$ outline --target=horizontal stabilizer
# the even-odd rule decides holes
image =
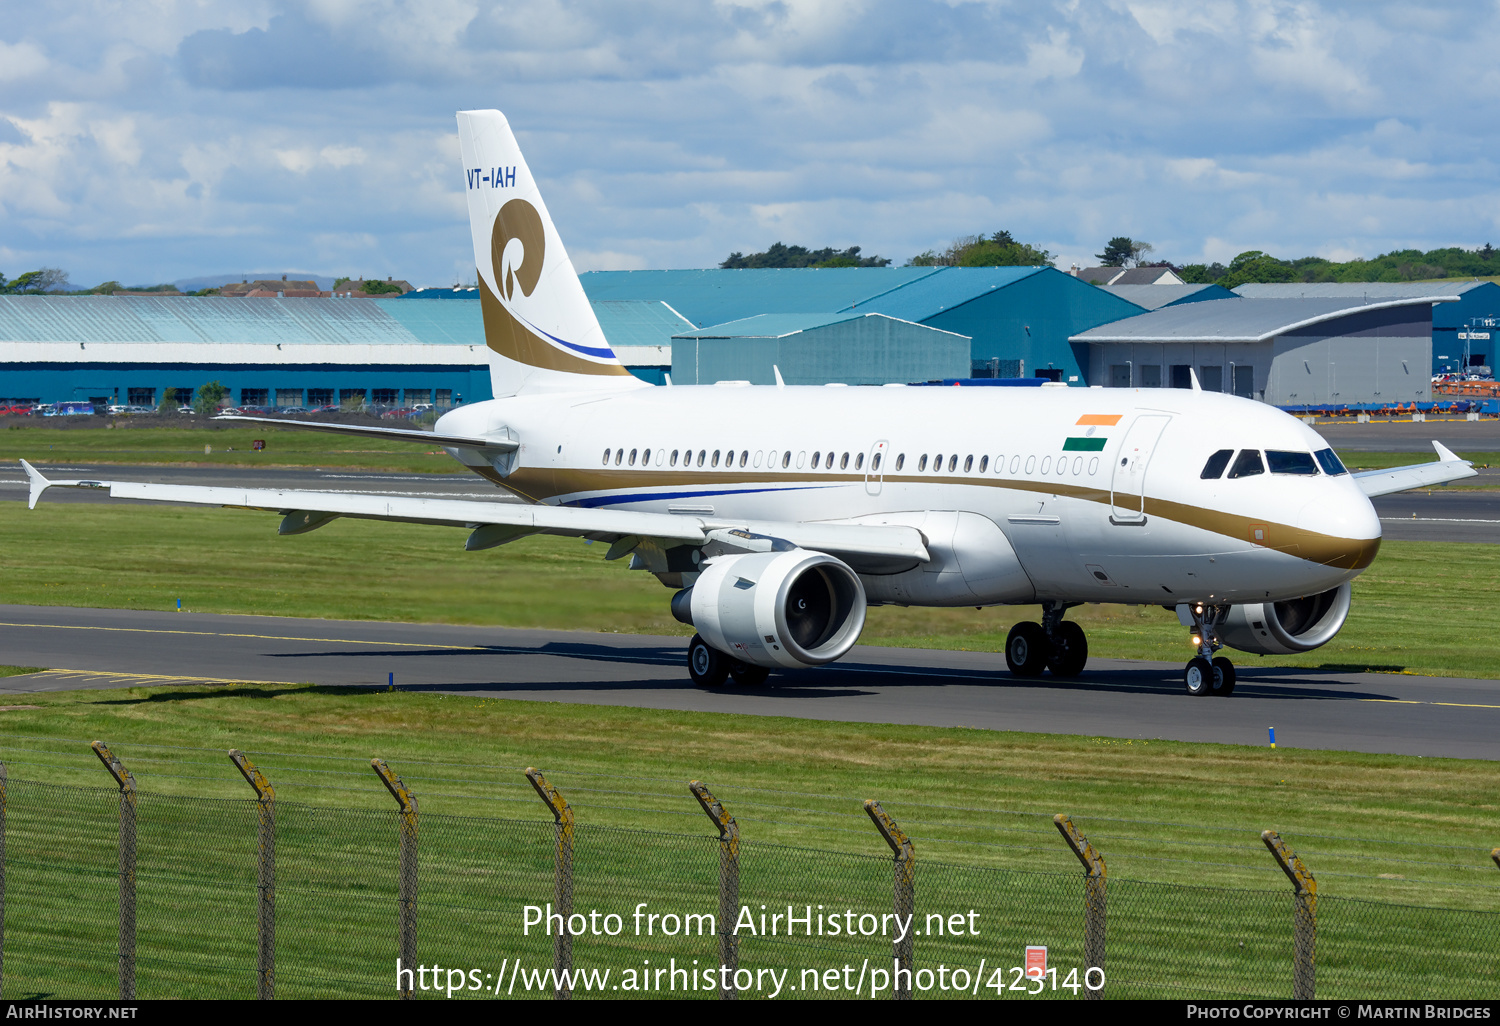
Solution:
[[[1425,487],[1429,487],[1477,476],[1471,461],[1463,460],[1435,439],[1432,443],[1439,461],[1397,468],[1361,472],[1353,475],[1367,496],[1373,497]]]
[[[353,425],[237,415],[225,415],[212,418],[216,422],[233,422],[254,423],[379,439],[416,442],[427,445],[448,446],[499,452],[513,452],[519,447],[518,441],[503,439],[489,439],[448,435],[422,430]]]

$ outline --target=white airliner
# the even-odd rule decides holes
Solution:
[[[1087,638],[1065,611],[1084,602],[1151,604],[1175,609],[1198,649],[1183,675],[1189,694],[1230,694],[1236,675],[1221,647],[1280,654],[1314,650],[1338,633],[1350,608],[1350,582],[1376,557],[1382,530],[1368,497],[1473,476],[1473,467],[1436,443],[1439,462],[1356,476],[1348,473],[1326,441],[1300,420],[1258,402],[1202,390],[1053,388],[822,387],[652,386],[628,374],[604,336],[506,120],[497,110],[456,115],[495,398],[447,412],[432,432],[315,424],[307,428],[442,444],[457,461],[525,501],[508,503],[98,481],[49,481],[28,464],[32,506],[50,485],[107,488],[112,496],[259,509],[281,513],[280,534],[299,534],[344,517],[463,527],[473,551],[538,534],[579,536],[609,543],[608,559],[625,557],[672,589],[671,612],[698,630],[688,649],[688,672],[698,685],[760,684],[772,669],[826,664],[847,654],[862,632],[868,603],[931,606],[1041,605],[1041,621],[1016,624],[1006,642],[1006,664],[1018,676],[1077,676],[1087,662]]]

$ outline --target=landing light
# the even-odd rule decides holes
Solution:
[[[1201,637],[1195,634],[1191,638],[1191,642],[1193,646],[1197,647],[1201,646]]]

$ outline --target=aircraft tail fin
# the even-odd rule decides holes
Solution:
[[[458,111],[457,120],[486,340],[490,351],[492,384],[496,397],[541,391],[616,390],[649,386],[629,373],[610,348],[505,117],[497,110]]]

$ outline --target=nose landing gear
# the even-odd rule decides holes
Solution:
[[[1192,629],[1194,641],[1198,648],[1198,654],[1186,664],[1183,677],[1187,694],[1196,696],[1207,695],[1229,696],[1235,688],[1236,677],[1234,666],[1228,658],[1213,655],[1224,646],[1217,636],[1217,628],[1226,618],[1230,607],[1193,603],[1177,606],[1180,620]]]
[[[1046,603],[1044,607],[1042,623],[1024,622],[1016,624],[1011,630],[1006,643],[1006,658],[1008,667],[1015,676],[1029,678],[1040,677],[1044,669],[1050,669],[1054,677],[1074,678],[1082,672],[1088,657],[1088,646],[1085,633],[1077,623],[1061,619],[1069,605],[1061,603]]]

